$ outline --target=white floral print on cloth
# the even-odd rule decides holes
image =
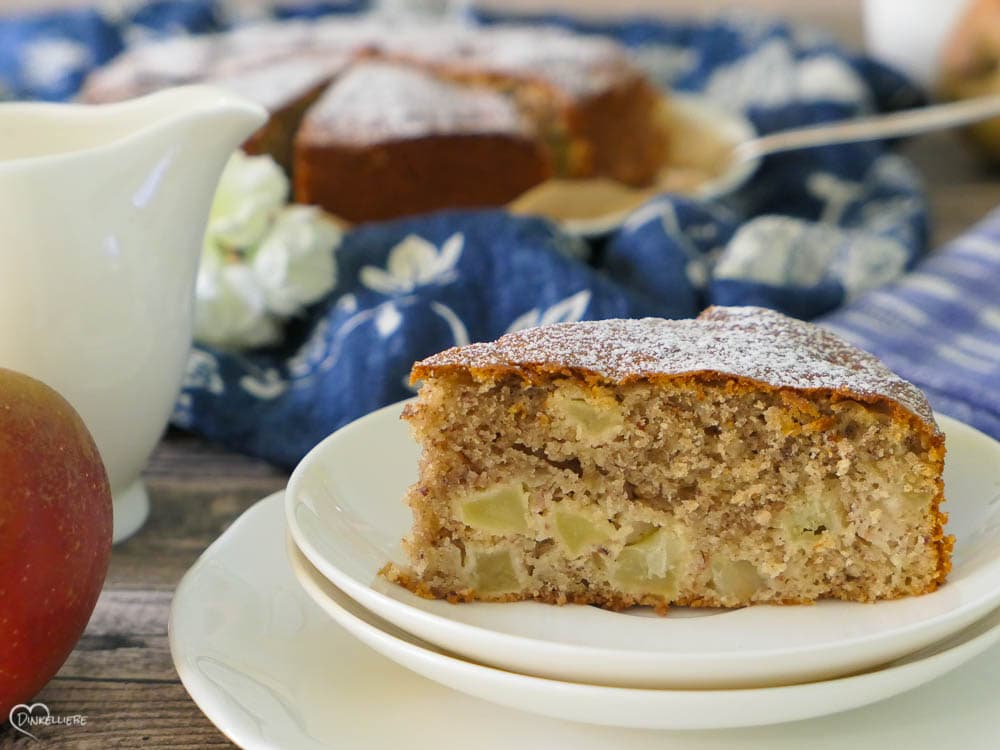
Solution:
[[[591,297],[589,290],[582,290],[552,305],[545,309],[533,308],[519,316],[506,328],[505,333],[513,332],[533,327],[565,322],[582,321]]]
[[[335,254],[337,285],[304,321],[291,324],[281,347],[239,353],[211,350],[228,388],[222,397],[192,385],[185,390],[183,424],[189,424],[188,415],[197,413],[201,432],[218,440],[243,426],[239,449],[291,464],[316,441],[314,437],[386,403],[413,395],[407,375],[414,360],[441,349],[495,337],[510,327],[593,317],[614,317],[655,313],[655,307],[629,298],[603,274],[565,253],[562,238],[545,220],[512,217],[500,211],[442,213],[429,217],[365,225],[345,234]],[[518,284],[498,283],[503,278],[518,278]],[[216,411],[225,402],[225,413]]]
[[[457,280],[455,268],[463,249],[464,237],[458,232],[447,239],[439,249],[418,235],[410,235],[390,250],[385,270],[374,266],[366,266],[361,269],[360,278],[363,285],[382,294],[409,293],[421,286],[429,284],[445,284]]]

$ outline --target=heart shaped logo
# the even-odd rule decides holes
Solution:
[[[31,732],[30,728],[39,723],[46,723],[51,717],[51,712],[45,703],[22,704],[12,706],[9,716],[10,723],[17,731],[38,741],[38,737]]]

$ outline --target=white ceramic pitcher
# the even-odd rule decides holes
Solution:
[[[165,427],[178,393],[191,341],[194,285],[203,234],[216,184],[229,155],[267,116],[259,106],[212,87],[195,86],[168,90],[120,104],[93,106],[38,103],[0,104],[0,366],[30,374],[55,388],[74,405],[92,432],[108,471],[114,498],[114,537],[117,542],[137,530],[148,513],[148,499],[140,474]]]

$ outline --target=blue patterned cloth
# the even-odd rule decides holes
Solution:
[[[895,372],[919,386],[936,409],[1000,439],[1000,210],[996,210],[976,227],[923,261],[915,271],[886,286],[869,292],[823,320],[822,324],[862,348],[876,354]]]
[[[514,217],[501,211],[450,212],[363,226],[347,233],[336,253],[338,282],[331,294],[289,327],[282,347],[239,354],[195,348],[173,422],[236,449],[290,466],[327,433],[377,407],[412,395],[406,379],[412,362],[441,349],[541,323],[622,316],[691,317],[708,304],[757,304],[809,319],[832,313],[830,323],[880,354],[930,392],[939,408],[1000,434],[994,371],[981,370],[982,357],[1000,344],[992,319],[961,334],[992,342],[978,351],[955,340],[920,368],[915,346],[938,338],[939,298],[901,284],[898,293],[926,329],[877,328],[890,318],[878,301],[897,295],[896,287],[872,293],[916,265],[927,244],[927,203],[915,170],[883,142],[824,148],[766,159],[752,182],[726,198],[706,202],[662,194],[633,213],[618,231],[587,245],[541,220]],[[540,21],[613,36],[626,44],[655,81],[669,89],[701,93],[746,114],[761,132],[921,104],[922,93],[889,68],[843,50],[821,34],[739,14],[702,22],[666,22],[641,19],[603,24],[553,16]],[[233,5],[205,0],[161,0],[114,19],[88,10],[0,20],[0,88],[12,97],[60,99],[72,97],[85,73],[137,39],[222,28],[233,22]],[[363,2],[283,5],[284,17],[359,9]],[[952,274],[936,260],[921,267],[919,279]],[[969,313],[955,302],[948,325],[967,325]],[[983,403],[991,404],[992,421],[972,419]],[[992,286],[1000,286],[1000,271],[992,266]],[[479,15],[477,23],[512,20]],[[993,378],[994,401],[982,398]],[[946,283],[966,284],[960,273]]]

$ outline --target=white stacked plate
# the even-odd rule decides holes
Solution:
[[[982,737],[997,738],[992,716],[1000,707],[1000,646],[1000,533],[1000,444],[966,426],[939,416],[949,444],[945,480],[950,532],[957,538],[953,570],[946,585],[930,595],[874,604],[827,602],[807,607],[754,607],[730,611],[673,609],[663,619],[641,609],[620,614],[578,605],[559,607],[536,603],[454,605],[420,598],[377,577],[387,560],[405,563],[399,544],[412,522],[401,495],[416,476],[417,452],[395,404],[343,428],[316,447],[294,472],[284,499],[284,524],[275,497],[259,505],[212,547],[178,587],[171,625],[171,644],[180,675],[197,702],[218,725],[246,747],[310,745],[278,742],[275,737],[356,737],[360,697],[367,694],[369,717],[391,703],[392,725],[399,711],[420,710],[445,722],[476,724],[484,712],[514,745],[520,728],[543,720],[475,703],[474,717],[464,714],[468,699],[408,678],[356,642],[360,641],[402,667],[458,691],[510,708],[575,722],[648,729],[722,729],[789,722],[854,709],[917,688],[981,655],[995,670],[984,674],[981,663],[961,669],[944,690],[940,681],[909,696],[867,709],[866,727],[903,731],[897,705],[922,706],[909,721],[946,723],[960,710],[964,732],[981,725]],[[692,742],[689,747],[796,747],[808,736],[797,729],[812,723],[763,729],[759,746],[740,733],[714,732],[719,744]],[[347,746],[379,747],[394,727],[371,725],[368,736]],[[310,697],[308,709],[300,705],[302,685],[329,685],[330,699]],[[579,745],[580,732],[574,725],[554,722],[552,731]],[[939,746],[926,726],[908,743],[911,748]],[[964,707],[953,696],[959,676],[964,682],[979,680],[981,691],[957,690]],[[333,724],[312,714],[319,706],[339,717]],[[264,746],[241,738],[262,733],[272,740]],[[406,728],[393,725],[401,738],[419,742]],[[378,679],[356,670],[377,664]],[[262,727],[276,723],[283,728],[273,736]],[[340,710],[343,700],[353,707],[347,716]]]

